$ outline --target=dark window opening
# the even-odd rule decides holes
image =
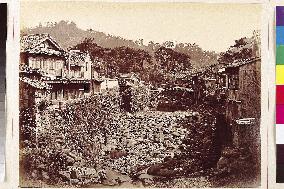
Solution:
[[[90,85],[88,84],[84,84],[84,91],[85,93],[89,93],[90,91]]]
[[[239,76],[236,74],[232,75],[229,76],[229,81],[228,86],[229,84],[229,89],[231,89],[235,90],[239,89]]]

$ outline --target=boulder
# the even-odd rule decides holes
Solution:
[[[164,168],[165,169],[160,169],[158,173],[158,176],[166,177],[170,177],[175,176],[175,171],[170,169]]]
[[[68,171],[60,171],[58,172],[60,177],[65,181],[70,181],[71,177],[70,172]]]
[[[151,179],[155,178],[151,175],[143,173],[144,174],[142,174],[137,178],[142,179]]]
[[[217,163],[217,170],[220,171],[224,171],[229,169],[228,165],[229,167],[229,159],[225,157],[221,157]]]
[[[41,175],[42,173],[42,178],[45,180],[49,180],[50,178],[47,172],[43,171],[42,171]]]
[[[31,174],[31,175],[33,178],[37,178],[39,173],[38,170],[33,170]]]
[[[110,152],[110,157],[111,159],[115,159],[120,158],[127,155],[128,154],[124,151],[119,151],[115,150]]]
[[[79,180],[77,179],[71,179],[70,181],[71,185],[75,185],[79,183]]]
[[[78,179],[79,175],[78,171],[73,169],[73,170],[70,171],[70,178],[73,179]]]
[[[147,174],[152,175],[158,175],[159,171],[162,167],[161,165],[154,165],[150,166],[151,167],[147,170]]]

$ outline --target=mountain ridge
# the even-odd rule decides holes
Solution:
[[[179,53],[185,54],[191,57],[192,67],[196,69],[216,64],[219,62],[217,61],[219,54],[211,51],[205,51],[195,44],[185,43],[179,43],[175,44],[171,41],[166,41],[162,44],[151,41],[146,45],[143,44],[143,39],[139,39],[135,41],[112,35],[102,32],[91,29],[85,30],[78,28],[74,22],[64,21],[59,21],[61,22],[49,23],[45,26],[40,24],[33,28],[23,28],[21,31],[21,35],[29,34],[46,33],[50,35],[66,50],[71,48],[83,42],[87,38],[92,38],[98,46],[105,48],[109,48],[126,47],[132,48],[136,50],[144,50],[148,52],[152,57],[156,50],[163,46],[171,49]]]

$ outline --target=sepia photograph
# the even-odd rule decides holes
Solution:
[[[96,188],[108,187],[137,188],[190,188],[194,187],[221,188],[230,188],[259,187],[261,182],[261,136],[260,132],[261,114],[261,20],[262,5],[258,4],[246,4],[141,2],[137,3],[115,2],[69,1],[22,1],[20,7],[19,105],[19,187]]]

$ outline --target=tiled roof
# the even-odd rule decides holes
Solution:
[[[240,66],[248,64],[253,63],[256,61],[260,60],[262,58],[253,58],[254,59],[239,60],[241,61],[234,62],[226,66],[226,68],[240,67]]]
[[[76,50],[72,50],[69,52],[69,56],[68,60],[71,66],[73,65],[80,66],[84,66],[88,58],[88,54],[86,53],[81,52]]]
[[[48,34],[32,34],[30,35],[26,35],[22,36],[20,42],[21,48],[21,52],[27,52],[37,54],[59,55],[64,55],[64,51],[62,47]],[[47,40],[53,44],[58,50],[56,50],[48,48],[44,48],[40,47],[40,44],[44,42]]]
[[[71,79],[73,80],[62,78],[56,78],[58,79],[53,79],[45,80],[45,82],[51,85],[54,84],[86,84],[90,83],[90,80],[88,79]]]
[[[45,82],[37,80],[35,80],[25,77],[21,77],[19,78],[20,80],[21,81],[35,88],[40,89],[51,89],[51,87]]]
[[[38,69],[32,68],[26,65],[23,66],[21,66],[19,70],[19,73],[22,75],[37,75],[41,77],[42,78],[49,78],[52,76],[40,69]]]
[[[48,35],[49,34],[37,34],[35,35],[28,35],[22,36],[20,41],[21,43],[20,42],[21,47],[21,51],[28,51],[33,48],[40,43],[46,39],[47,39]]]

